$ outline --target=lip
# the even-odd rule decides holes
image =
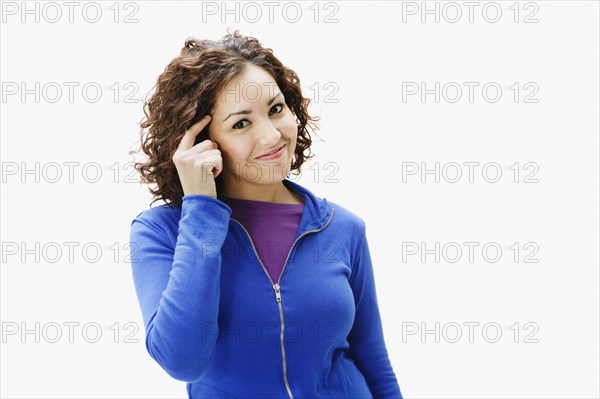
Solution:
[[[285,143],[283,146],[279,148],[276,152],[270,154],[257,157],[256,159],[266,160],[270,160],[279,158],[283,153],[286,146]]]

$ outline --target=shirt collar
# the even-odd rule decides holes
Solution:
[[[303,197],[305,201],[304,211],[300,221],[298,232],[299,235],[307,231],[319,229],[326,225],[331,217],[333,212],[333,208],[326,198],[317,197],[312,191],[288,179],[284,179],[283,184],[293,192]]]

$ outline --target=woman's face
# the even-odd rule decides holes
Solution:
[[[212,117],[209,127],[209,138],[218,143],[223,161],[223,178],[229,187],[239,184],[273,184],[283,181],[289,172],[296,145],[297,135],[296,117],[287,106],[283,95],[272,76],[266,70],[251,64],[247,64],[247,69],[228,83],[217,96],[211,113]],[[277,150],[283,147],[275,156],[261,157],[263,155]]]

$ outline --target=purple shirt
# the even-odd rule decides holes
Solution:
[[[282,270],[290,249],[295,241],[297,232],[305,204],[285,204],[260,201],[237,199],[226,197],[219,197],[222,201],[231,207],[232,211],[231,218],[238,220],[248,231],[261,260],[274,283],[278,282]]]

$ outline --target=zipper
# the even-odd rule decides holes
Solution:
[[[270,282],[275,293],[275,297],[278,305],[281,326],[280,329],[280,342],[282,357],[284,382],[289,398],[294,399],[293,395],[291,391],[287,377],[287,370],[284,343],[284,319],[282,307],[282,299],[280,289],[280,282],[288,261],[290,255],[294,247],[298,240],[307,234],[319,231],[327,227],[333,218],[334,208],[331,208],[332,211],[329,219],[325,225],[318,229],[310,230],[303,233],[298,237],[296,239],[290,248],[277,282],[275,284],[259,256],[250,234],[242,224],[237,220],[233,218],[230,219],[239,224],[246,234],[251,244],[257,259]]]

